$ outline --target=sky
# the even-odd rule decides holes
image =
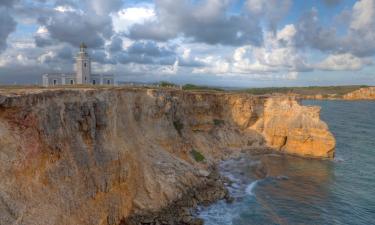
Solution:
[[[321,85],[347,85],[354,84],[375,85],[375,0],[230,0],[76,0],[0,0],[0,84],[40,84],[43,73],[74,73],[74,60],[81,42],[86,42],[92,60],[94,73],[115,74],[117,81],[133,82],[147,82],[168,81],[181,84],[190,83],[215,86],[236,87],[304,86]]]

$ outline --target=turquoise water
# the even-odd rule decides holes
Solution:
[[[350,102],[346,101],[303,101],[304,105],[318,105],[322,107],[321,117],[329,126],[337,141],[336,158],[332,161],[309,160],[272,154],[253,156],[245,156],[225,162],[221,166],[222,173],[230,178],[232,183],[227,185],[235,199],[234,203],[228,204],[222,201],[207,208],[202,208],[199,215],[204,219],[207,225],[240,225],[301,224],[346,224],[350,225],[375,224],[375,102],[363,101]]]

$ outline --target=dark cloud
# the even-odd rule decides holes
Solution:
[[[114,36],[111,41],[110,46],[109,44],[108,50],[112,53],[119,52],[117,51],[122,51],[123,49],[122,44],[123,46],[123,42],[121,38],[122,37]]]
[[[318,17],[318,12],[315,10],[311,10],[311,11],[303,15],[296,25],[297,33],[296,40],[297,44],[300,48],[309,47],[320,50],[324,52],[333,52],[338,51],[340,47],[339,44],[339,39],[334,28],[327,28],[323,27],[317,19]]]
[[[49,37],[44,37],[40,35],[35,35],[34,38],[35,43],[37,47],[44,47],[52,45],[57,44],[57,42]]]
[[[20,0],[1,0],[0,3],[0,7],[3,6],[8,7],[12,7],[15,3],[19,1]]]
[[[7,44],[6,42],[9,35],[11,33],[14,31],[15,31],[16,25],[17,25],[14,19],[10,16],[8,11],[6,8],[2,7],[0,7],[0,51],[1,53],[4,49],[5,50]]]
[[[39,23],[47,28],[49,32],[51,38],[55,39],[60,41],[69,43],[74,46],[78,46],[83,41],[91,48],[96,48],[104,46],[104,38],[108,38],[113,35],[112,24],[112,20],[108,17],[98,17],[94,18],[77,12],[56,12],[51,15],[47,17],[43,17],[39,18]]]
[[[171,47],[160,46],[156,43],[152,41],[137,41],[130,46],[126,49],[118,54],[114,56],[119,63],[126,64],[131,63],[148,64],[172,65],[175,61],[177,56],[173,48]]]
[[[165,47],[161,47],[156,44],[155,42],[149,41],[144,42],[140,41],[141,42],[136,42],[130,46],[127,50],[127,51],[129,54],[138,55],[145,55],[155,57],[164,57],[176,54],[174,52],[174,51]]]
[[[64,0],[55,0],[55,6],[65,7],[69,6],[70,8],[63,12],[51,9],[45,11],[38,19],[38,23],[46,27],[50,33],[48,38],[36,35],[35,37],[35,41],[38,46],[47,46],[53,44],[55,40],[68,43],[74,46],[78,46],[83,41],[91,48],[103,48],[105,41],[110,39],[114,35],[112,20],[109,14],[114,11],[117,11],[123,4],[121,0],[86,0],[82,1]]]
[[[227,11],[229,7],[229,1],[218,1],[208,0],[198,3],[186,0],[177,1],[167,0],[158,0],[155,2],[158,20],[134,25],[130,30],[129,37],[136,40],[143,39],[162,41],[166,41],[177,37],[182,34],[186,37],[191,39],[196,42],[202,42],[210,44],[237,45],[249,44],[258,45],[262,42],[262,31],[255,16],[254,18],[247,15],[239,15],[227,16]]]

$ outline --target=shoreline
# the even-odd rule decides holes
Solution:
[[[208,206],[222,200],[229,202],[232,200],[225,183],[228,179],[220,174],[220,173],[216,165],[211,170],[210,174],[206,177],[205,182],[196,187],[193,187],[184,192],[180,198],[175,200],[167,206],[156,212],[143,212],[145,213],[131,215],[127,218],[121,221],[120,225],[133,225],[152,224],[169,225],[173,224],[186,225],[200,225],[204,224],[203,219],[197,217],[196,213],[199,206]]]

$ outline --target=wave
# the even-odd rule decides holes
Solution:
[[[254,190],[256,187],[259,181],[260,180],[255,180],[246,187],[245,192],[249,195],[253,196],[254,194]]]

